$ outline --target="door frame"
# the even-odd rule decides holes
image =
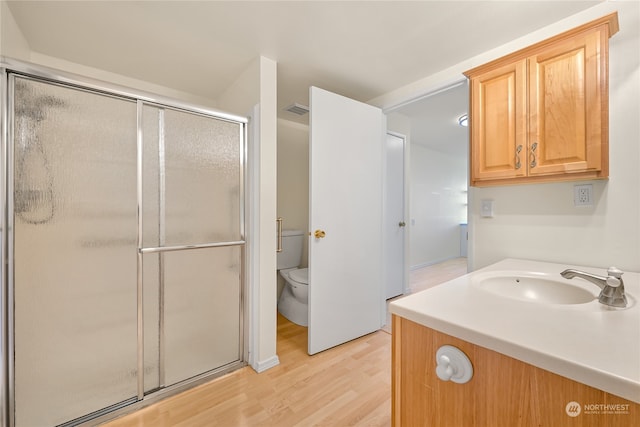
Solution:
[[[402,179],[403,195],[402,218],[405,223],[403,241],[403,265],[402,269],[403,273],[402,282],[403,295],[409,291],[409,273],[410,267],[409,263],[410,237],[410,221],[407,216],[409,212],[409,175],[409,149],[408,138],[405,134],[389,130],[387,125],[386,134],[403,139],[403,174]],[[385,178],[383,192],[383,201],[385,208],[383,211],[383,223],[386,223],[388,214],[386,209],[388,197],[388,183],[386,177],[386,170],[385,171]],[[388,247],[387,243],[389,239],[385,228],[383,231],[383,258],[386,266],[385,271],[388,267],[388,259],[386,255]],[[386,169],[387,149],[386,143],[385,148],[384,158]],[[386,118],[386,112],[383,112]]]

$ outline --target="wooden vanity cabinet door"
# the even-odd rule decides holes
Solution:
[[[566,427],[607,427],[640,426],[640,404],[619,397],[534,366],[505,355],[423,326],[393,314],[392,323],[392,427]],[[469,357],[473,366],[473,376],[469,382],[462,384],[439,380],[436,373],[436,352],[443,344],[457,347]],[[569,402],[577,402],[581,405],[590,404],[610,404],[625,405],[621,413],[613,414],[607,412],[569,416],[566,409]]]
[[[522,177],[526,175],[527,150],[526,145],[527,132],[526,77],[526,61],[522,60],[495,68],[471,79],[471,139],[473,143],[471,165],[471,182]]]
[[[606,53],[608,37],[606,33],[607,26],[601,26],[599,30],[575,36],[564,41],[556,43],[536,55],[529,57],[529,138],[527,162],[529,176],[533,176],[602,171],[607,175],[607,160],[603,159],[608,151],[602,148],[608,146],[607,115],[606,92],[607,84],[607,68]]]

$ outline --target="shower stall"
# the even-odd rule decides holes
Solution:
[[[245,365],[244,324],[245,183],[246,119],[193,107],[24,65],[2,67],[1,231],[2,325],[2,425],[21,427],[71,425],[96,422],[115,413],[126,411]]]

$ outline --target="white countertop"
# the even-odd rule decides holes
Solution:
[[[600,289],[595,285],[579,278],[563,279],[559,273],[569,267],[600,275],[606,275],[605,269],[523,260],[508,259],[421,292],[401,298],[390,303],[390,312],[417,323],[511,357],[640,404],[640,305],[637,300],[640,295],[640,273],[624,272],[623,278],[629,305],[627,309],[614,309],[599,303],[597,299]],[[594,293],[594,301],[581,304],[550,304],[521,300],[500,296],[478,287],[475,280],[488,272],[500,272],[517,271],[543,273]]]

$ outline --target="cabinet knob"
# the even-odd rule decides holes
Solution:
[[[444,345],[437,350],[436,355],[436,374],[442,381],[450,381],[461,384],[468,382],[473,377],[473,368],[471,362],[465,353],[456,347],[448,345]]]

